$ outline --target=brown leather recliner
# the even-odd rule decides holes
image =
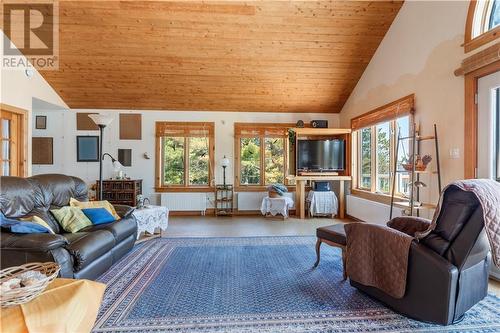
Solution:
[[[461,319],[465,312],[487,295],[489,270],[491,259],[490,249],[484,228],[483,210],[478,200],[473,193],[464,191],[455,186],[451,186],[444,192],[442,207],[434,230],[419,242],[413,242],[410,247],[405,296],[399,299],[394,298],[374,287],[364,285],[351,280],[351,285],[378,299],[397,311],[415,319],[445,325],[451,324]],[[404,217],[402,222],[413,223],[412,217]]]
[[[121,219],[111,223],[87,227],[76,233],[67,233],[62,229],[48,210],[68,205],[71,197],[81,201],[88,201],[87,185],[80,179],[75,177],[58,174],[46,174],[25,178],[4,176],[0,178],[0,207],[2,212],[6,217],[17,218],[37,215],[49,224],[56,234],[43,233],[33,234],[14,234],[2,229],[0,236],[0,265],[2,269],[31,262],[43,262],[52,261],[57,263],[61,266],[60,277],[95,279],[105,272],[109,267],[124,255],[134,246],[137,232],[137,224],[134,217],[130,214],[133,209],[129,206],[119,205],[114,206]]]

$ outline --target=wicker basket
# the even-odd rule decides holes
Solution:
[[[278,195],[280,194],[274,191],[268,191],[268,194],[269,198],[279,198],[282,196]]]
[[[0,307],[8,307],[23,304],[29,302],[43,292],[49,284],[51,282],[57,277],[60,270],[59,265],[53,262],[48,262],[46,263],[29,263],[19,266],[10,267],[0,271],[0,283],[17,277],[23,273],[29,271],[38,271],[47,276],[46,277],[29,286],[22,287],[6,291],[2,291],[0,294]]]
[[[422,164],[416,164],[415,167],[415,171],[419,171],[421,172],[426,170],[426,166]],[[407,164],[402,164],[402,167],[407,171],[411,172],[412,170],[412,164],[410,163],[405,163]]]

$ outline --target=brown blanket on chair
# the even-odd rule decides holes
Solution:
[[[384,226],[372,224],[358,223],[345,224],[347,242],[346,249],[346,268],[347,276],[352,280],[362,284],[375,287],[396,298],[401,298],[405,295],[409,249],[414,238],[406,233]]]
[[[484,225],[491,249],[494,264],[498,267],[500,267],[500,183],[490,179],[472,179],[468,180],[463,180],[452,182],[441,192],[444,193],[449,186],[456,186],[465,191],[472,192],[477,198],[483,210]],[[425,231],[421,233],[417,233],[415,236],[420,239],[426,236],[436,227],[436,223],[442,206],[443,196],[442,194],[438,206],[435,212],[433,221],[429,228]]]

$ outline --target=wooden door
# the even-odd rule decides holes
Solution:
[[[22,177],[26,175],[27,170],[26,165],[26,144],[27,140],[26,119],[27,112],[21,109],[2,104],[0,104],[1,115],[0,118],[0,132],[1,136],[0,155],[0,175],[5,176],[18,176]]]

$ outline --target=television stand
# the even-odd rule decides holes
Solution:
[[[340,184],[339,189],[339,212],[338,217],[341,219],[345,218],[345,195],[344,191],[345,187],[345,181],[350,181],[352,180],[351,176],[331,175],[325,175],[325,173],[321,173],[321,175],[313,175],[309,174],[305,175],[304,174],[297,176],[289,176],[288,179],[296,181],[296,213],[300,219],[305,219],[305,202],[306,198],[305,189],[305,185],[307,181],[339,181]]]

